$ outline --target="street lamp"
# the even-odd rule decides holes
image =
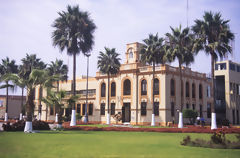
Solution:
[[[90,54],[86,54],[87,58],[87,76],[86,91],[86,97],[85,112],[84,123],[88,123],[88,115],[87,111],[88,97],[88,78],[89,64],[89,58]]]

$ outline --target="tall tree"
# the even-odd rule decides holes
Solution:
[[[110,49],[110,48],[105,47],[105,52],[101,52],[100,50],[100,55],[98,57],[98,67],[102,73],[103,73],[107,74],[108,82],[107,105],[108,110],[107,117],[107,124],[110,124],[110,116],[109,99],[110,99],[109,96],[110,79],[110,75],[117,74],[119,72],[120,66],[120,60],[121,60],[118,56],[120,55],[116,52],[115,48]]]
[[[172,32],[170,33],[166,33],[166,49],[167,51],[166,56],[169,62],[171,62],[175,60],[176,58],[178,61],[179,68],[180,82],[180,89],[181,93],[180,102],[181,105],[180,106],[179,119],[178,128],[183,128],[183,119],[182,115],[183,105],[183,89],[182,72],[182,68],[183,64],[188,65],[192,62],[194,61],[193,44],[194,46],[194,38],[193,34],[190,33],[190,29],[188,28],[184,28],[182,31],[181,24],[180,26],[174,29],[175,28],[170,27]]]
[[[56,59],[55,61],[51,61],[51,64],[49,64],[48,71],[49,71],[49,75],[58,75],[60,76],[60,80],[58,81],[57,82],[57,93],[59,90],[59,81],[66,81],[68,78],[68,66],[64,64],[63,65],[63,60]]]
[[[0,72],[1,76],[3,76],[10,73],[17,73],[18,71],[18,66],[16,65],[15,60],[10,60],[7,56],[6,59],[2,59],[2,64],[0,64]],[[6,88],[6,106],[5,119],[3,120],[8,121],[8,99],[9,87],[11,88],[15,87],[11,84],[9,84],[9,80],[5,79],[6,80],[2,80],[6,83],[0,87],[1,88]]]
[[[32,118],[34,111],[34,102],[35,88],[41,84],[44,87],[49,88],[47,87],[52,87],[52,83],[56,81],[58,78],[55,76],[48,76],[48,74],[46,70],[33,69],[29,75],[26,79],[21,78],[18,74],[7,74],[3,76],[3,79],[5,79],[13,82],[18,85],[24,83],[26,86],[27,93],[26,106],[26,113],[27,117],[25,127],[24,132],[28,132],[26,133],[32,132]]]
[[[154,102],[154,92],[155,74],[155,68],[156,64],[163,64],[164,62],[165,51],[164,50],[164,46],[163,42],[164,42],[163,38],[159,38],[158,35],[158,34],[155,35],[151,34],[150,33],[148,38],[143,40],[144,43],[143,47],[140,52],[141,58],[141,60],[140,58],[141,63],[152,65],[153,70],[152,74],[153,78],[152,100],[153,104],[152,105],[152,115],[151,126],[155,126],[155,119]]]
[[[94,39],[93,34],[95,30],[96,27],[93,21],[90,17],[88,12],[84,12],[80,10],[78,4],[77,6],[70,7],[72,6],[67,6],[67,12],[65,11],[59,12],[59,17],[55,20],[53,25],[52,25],[55,29],[52,35],[53,43],[54,46],[58,46],[61,52],[63,52],[66,48],[68,56],[69,55],[73,55],[73,94],[75,97],[76,93],[76,55],[80,53],[81,51],[84,55],[85,54],[90,52],[94,43]],[[76,125],[76,118],[75,103],[72,108],[72,114],[71,121],[70,125],[72,126]]]
[[[19,75],[22,79],[26,79],[26,81],[29,77],[29,76],[33,69],[38,69],[42,70],[46,68],[47,65],[39,58],[37,58],[36,54],[26,54],[26,57],[21,60],[22,61],[21,72]],[[39,95],[40,96],[39,100],[38,111],[38,118],[40,121],[41,117],[42,106],[41,103],[41,97],[43,96]],[[42,88],[40,84],[40,91],[38,92],[42,93]]]
[[[198,52],[202,50],[204,50],[206,54],[211,56],[211,78],[212,86],[211,97],[212,97],[214,101],[212,103],[211,109],[212,113],[211,120],[211,129],[216,129],[217,127],[216,123],[215,102],[215,83],[214,66],[216,61],[219,57],[221,58],[227,55],[228,53],[232,53],[232,48],[230,44],[231,41],[235,38],[233,33],[231,31],[229,25],[229,21],[231,20],[224,20],[222,17],[221,13],[214,13],[210,11],[211,12],[205,12],[202,20],[197,19],[195,20],[195,24],[192,28],[193,32],[196,34],[197,38],[194,48]]]

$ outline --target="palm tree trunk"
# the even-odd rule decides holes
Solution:
[[[76,55],[74,52],[73,57],[73,94],[75,97],[76,93]],[[75,109],[75,104],[74,102],[72,109],[73,108],[74,111]]]
[[[41,95],[39,94],[39,101],[38,112],[38,118],[39,116],[38,120],[41,120],[41,110],[42,106],[41,103],[42,95],[42,87],[41,86],[39,87],[40,89],[39,93],[40,93],[41,93]]]
[[[9,93],[8,88],[8,82],[6,82],[7,86],[6,91],[6,113],[8,113],[8,91]]]
[[[27,93],[29,94],[27,94],[26,109],[26,113],[27,117],[25,125],[24,132],[31,133],[32,131],[32,119],[34,104],[33,100],[34,98],[34,89],[29,89]]]
[[[8,121],[8,80],[6,83],[7,87],[6,88],[6,108],[5,117],[5,121]]]
[[[59,92],[59,81],[57,81],[57,92]]]
[[[75,97],[76,93],[76,53],[74,53],[73,56],[73,94]],[[70,126],[75,126],[76,124],[76,115],[75,104],[75,100],[72,107],[72,112]]]
[[[110,80],[110,76],[109,71],[107,75],[108,79],[108,84],[107,97],[107,124],[110,124],[110,113],[109,100],[110,100],[109,95],[109,91],[110,87],[109,89]]]
[[[183,118],[182,114],[183,108],[183,92],[182,85],[183,87],[182,82],[182,63],[180,59],[179,62],[179,68],[180,82],[180,96],[181,94],[180,99],[180,105],[181,103],[180,107],[179,118],[178,128],[183,128]]]
[[[214,69],[215,59],[213,53],[211,53],[211,78],[212,76],[211,80],[212,84],[211,96],[213,100],[211,108],[212,113],[211,116],[211,129],[217,129],[216,119],[215,106],[215,80]]]
[[[21,101],[21,111],[19,120],[22,120],[23,110],[24,112],[23,107],[24,91],[24,88],[22,88]]]
[[[155,126],[155,110],[154,107],[155,109],[154,104],[154,94],[155,96],[154,91],[154,86],[155,72],[155,62],[153,62],[153,75],[152,73],[153,77],[153,82],[152,95],[152,117],[151,126]]]

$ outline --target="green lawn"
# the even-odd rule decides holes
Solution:
[[[17,158],[21,157],[28,158],[51,158],[55,157],[64,158],[74,158],[81,157],[85,158],[90,157],[114,158],[127,157],[131,158],[135,157],[140,158],[156,157],[165,158],[192,158],[190,157],[199,158],[239,158],[240,154],[240,150],[213,149],[192,147],[181,146],[179,142],[188,134],[141,132],[121,132],[87,131],[62,131],[58,132],[48,131],[41,131],[40,133],[26,134],[22,132],[0,132],[0,158]],[[208,134],[189,134],[194,138],[202,138],[206,139],[211,136]],[[235,135],[227,135],[228,138],[233,140]]]

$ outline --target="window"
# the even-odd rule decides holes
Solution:
[[[202,99],[202,85],[200,83],[199,88],[199,99]]]
[[[141,116],[146,116],[146,111],[147,103],[145,102],[141,102]]]
[[[208,103],[207,106],[207,118],[211,118],[211,103]]]
[[[189,97],[189,82],[186,82],[186,86],[185,84],[186,88],[185,86],[186,90],[186,95],[185,93],[186,97]]]
[[[196,84],[192,83],[192,98],[195,98],[195,90],[196,92],[195,88],[195,85]]]
[[[42,91],[43,91],[41,86],[40,85],[39,92],[39,99],[42,99]]]
[[[189,104],[186,104],[186,109],[189,109]]]
[[[200,107],[200,117],[203,117],[203,109],[201,108],[203,108],[201,104]]]
[[[175,83],[174,79],[171,79],[170,88],[171,92],[171,96],[175,96]]]
[[[207,97],[209,97],[210,99],[211,95],[211,88],[208,84],[207,89]]]
[[[230,70],[235,71],[235,64],[230,63]]]
[[[85,115],[85,111],[86,107],[85,109],[86,105],[87,104],[82,104],[83,108],[82,116],[83,115]]]
[[[133,48],[129,49],[129,59],[133,58],[133,49],[131,49]]]
[[[147,81],[145,79],[141,81],[141,95],[147,95]]]
[[[232,114],[233,122],[231,123],[235,124],[235,110],[232,110]]]
[[[0,107],[4,107],[3,106],[4,101],[2,100],[0,100]]]
[[[116,96],[116,84],[117,83],[113,82],[111,84],[111,95],[112,97]]]
[[[115,115],[115,103],[111,103],[111,115]]]
[[[101,85],[101,97],[105,97],[106,95],[106,85],[107,84],[103,83]]]
[[[159,102],[154,102],[154,112],[155,116],[159,116]]]
[[[129,79],[126,79],[124,82],[124,93],[123,91],[124,95],[131,95],[131,83]]]
[[[215,64],[215,70],[226,70],[226,63],[218,63],[220,64]]]
[[[88,115],[93,115],[93,104],[89,104],[88,107],[89,107],[88,111]]]
[[[237,66],[237,72],[240,72],[240,66]]]
[[[237,95],[240,95],[240,84],[236,84],[236,87]]]
[[[192,109],[195,110],[195,104],[192,104]]]
[[[50,106],[50,115],[54,115],[54,113],[53,106]]]
[[[105,115],[105,103],[101,103],[100,115]]]
[[[79,94],[86,95],[87,90],[86,92],[86,90],[80,90],[76,91],[76,94]],[[88,89],[88,95],[89,94],[96,94],[96,89]]]
[[[156,77],[154,80],[154,95],[159,95],[159,81]]]
[[[81,114],[81,104],[77,104],[77,113]]]
[[[174,117],[175,115],[175,109],[174,102],[171,102],[171,116]]]

